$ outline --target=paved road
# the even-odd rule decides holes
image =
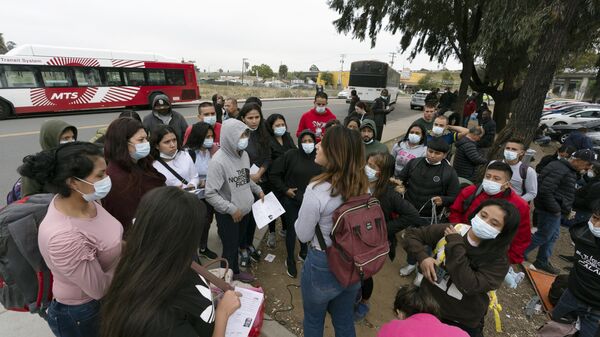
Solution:
[[[5,201],[4,197],[18,177],[16,170],[25,155],[40,151],[39,140],[39,129],[41,124],[48,119],[55,118],[61,119],[76,126],[79,131],[78,140],[89,140],[95,133],[98,128],[108,125],[120,113],[113,111],[88,113],[39,116],[0,121],[0,156],[1,160],[0,181],[0,205],[4,205]],[[295,133],[301,114],[312,107],[312,100],[286,100],[282,101],[264,101],[264,110],[265,118],[272,113],[279,113],[285,116],[290,130]],[[418,112],[410,111],[408,98],[400,98],[396,109],[387,117],[390,121],[399,119]],[[341,121],[346,116],[348,106],[344,100],[330,99],[329,106]],[[182,105],[174,108],[184,115],[189,123],[196,123],[196,105]],[[140,112],[142,118],[149,113],[148,109]]]

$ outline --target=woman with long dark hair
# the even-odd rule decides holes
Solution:
[[[408,129],[404,137],[393,146],[392,151],[392,155],[396,161],[394,175],[398,176],[402,170],[407,164],[412,159],[426,156],[427,149],[426,142],[427,136],[425,128],[418,124],[413,124]]]
[[[323,173],[314,178],[306,189],[295,227],[299,240],[310,245],[302,273],[301,284],[304,313],[304,335],[308,337],[323,336],[325,313],[330,312],[336,336],[355,337],[353,317],[353,304],[361,282],[345,287],[341,286],[330,269],[325,251],[321,249],[316,234],[316,226],[320,227],[326,245],[330,246],[332,242],[330,236],[333,225],[333,213],[346,199],[368,193],[368,182],[365,172],[365,150],[360,134],[342,126],[335,126],[327,131],[321,143],[317,144],[315,162],[323,167]]]
[[[131,118],[119,118],[109,125],[106,135],[104,149],[105,157],[108,163],[107,172],[117,189],[112,190],[102,201],[103,205],[107,211],[120,221],[124,229],[126,237],[128,229],[132,223],[137,206],[143,195],[154,188],[165,185],[165,177],[152,166],[154,159],[150,154],[151,148],[146,130],[140,122]]]
[[[215,311],[210,288],[206,280],[191,269],[191,262],[199,243],[200,235],[205,225],[205,207],[194,195],[175,187],[161,187],[149,192],[142,198],[136,216],[136,220],[116,270],[113,281],[103,302],[102,313],[102,337],[151,337],[224,336],[228,317],[240,306],[239,299],[233,291],[226,292]]]
[[[405,232],[403,245],[408,254],[416,257],[424,278],[420,284],[427,293],[431,294],[440,305],[440,317],[442,322],[459,327],[465,331],[472,337],[482,337],[484,321],[490,301],[487,293],[500,287],[509,269],[508,249],[520,223],[519,211],[515,206],[503,199],[488,199],[480,204],[470,217],[470,225],[435,224],[430,226],[409,229]],[[436,247],[432,258],[428,253],[428,247]]]
[[[200,180],[192,159],[187,151],[180,151],[180,143],[174,130],[171,126],[165,125],[159,125],[152,131],[150,140],[151,150],[151,156],[156,159],[153,164],[154,168],[166,178],[166,185],[178,187],[188,191],[192,191],[197,190]]]
[[[25,157],[18,173],[22,175],[43,183],[48,191],[56,194],[50,203],[45,217],[40,224],[37,238],[40,252],[53,277],[52,291],[54,298],[49,307],[47,321],[53,333],[59,337],[86,336],[94,337],[99,335],[100,314],[100,302],[108,288],[121,253],[123,228],[120,223],[99,204],[99,200],[106,196],[112,188],[111,179],[106,172],[106,163],[99,148],[92,143],[77,142],[61,145],[56,148]]]

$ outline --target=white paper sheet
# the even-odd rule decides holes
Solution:
[[[260,200],[256,201],[252,206],[252,210],[255,221],[258,228],[261,229],[281,215],[285,213],[284,209],[272,191],[264,197],[264,202]]]
[[[225,334],[226,337],[247,337],[254,322],[254,320],[262,303],[265,295],[250,289],[236,287],[235,291],[243,294],[240,298],[241,305],[239,309],[234,312],[229,318],[227,324]]]
[[[252,166],[250,168],[249,173],[252,175],[256,174],[256,172],[257,174],[260,168],[254,164],[252,164]]]

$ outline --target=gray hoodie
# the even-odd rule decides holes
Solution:
[[[248,214],[251,210],[252,205],[254,201],[253,193],[257,195],[263,190],[249,178],[250,161],[248,155],[245,151],[239,151],[237,146],[241,135],[248,129],[245,123],[235,119],[228,119],[222,123],[220,138],[220,148],[215,154],[209,163],[208,168],[205,193],[207,202],[214,207],[216,211],[222,214],[228,214],[233,215],[237,209],[241,209],[242,215]]]

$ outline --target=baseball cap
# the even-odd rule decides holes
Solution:
[[[597,157],[596,153],[593,151],[589,149],[581,149],[572,154],[572,158],[574,158],[578,159],[592,163],[592,162],[596,161]]]

